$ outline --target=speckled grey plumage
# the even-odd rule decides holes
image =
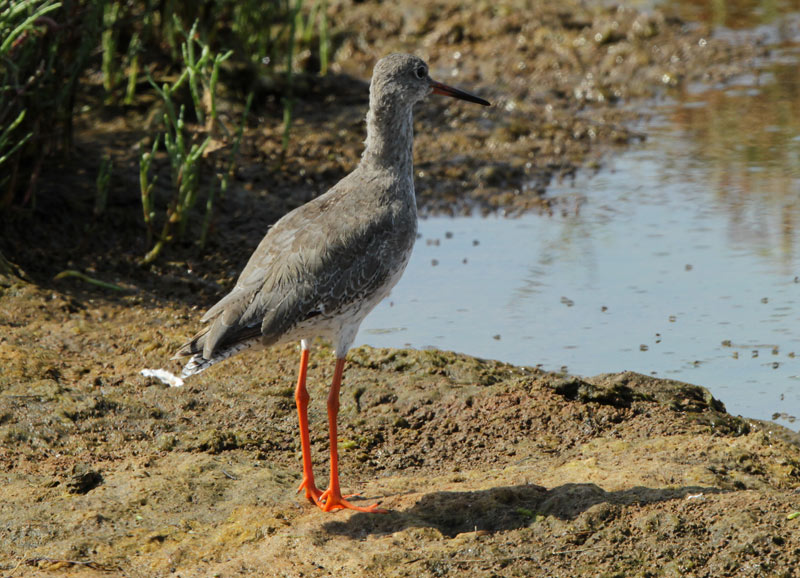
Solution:
[[[208,325],[177,351],[176,358],[192,357],[182,371],[185,378],[248,347],[273,345],[288,341],[322,336],[333,340],[337,357],[343,357],[352,344],[361,321],[390,291],[407,265],[416,236],[417,216],[413,177],[412,151],[413,139],[412,106],[433,91],[426,64],[415,56],[396,54],[381,59],[375,66],[370,91],[366,146],[358,167],[326,193],[284,216],[272,227],[256,249],[240,276],[234,289],[207,312],[201,320]]]

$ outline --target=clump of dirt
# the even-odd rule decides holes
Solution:
[[[368,503],[380,500],[390,515],[324,514],[294,494],[301,476],[293,392],[298,351],[291,346],[234,357],[174,390],[138,374],[142,368],[168,367],[174,350],[195,330],[200,311],[225,292],[270,223],[289,209],[322,192],[354,166],[361,148],[369,71],[376,58],[396,49],[421,53],[441,80],[478,92],[497,103],[489,111],[431,99],[417,110],[417,187],[423,211],[558,210],[561,200],[546,195],[549,182],[596,166],[617,147],[643,137],[628,127],[640,112],[636,99],[678,90],[688,81],[721,79],[745,70],[764,47],[710,38],[704,27],[626,8],[598,8],[570,0],[532,7],[513,1],[469,5],[442,0],[432,3],[340,3],[330,7],[338,44],[333,75],[299,93],[290,152],[281,153],[279,108],[268,86],[243,142],[243,167],[216,213],[210,242],[202,252],[189,242],[172,246],[163,261],[145,270],[135,263],[147,250],[138,208],[138,144],[149,111],[133,110],[110,121],[89,109],[76,125],[77,156],[54,163],[42,180],[35,208],[16,208],[3,215],[0,250],[39,283],[0,282],[0,572],[3,576],[70,575],[184,576],[501,576],[791,576],[800,550],[800,452],[796,435],[778,426],[732,416],[702,387],[628,373],[579,378],[443,352],[359,349],[351,352],[343,389],[340,434],[343,485]],[[324,401],[333,370],[331,351],[319,344],[310,367],[312,446],[320,481],[327,471]],[[116,159],[106,214],[92,216],[94,177],[105,153]],[[53,274],[70,267],[121,286],[115,293],[75,280],[51,281]]]

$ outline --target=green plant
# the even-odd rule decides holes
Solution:
[[[154,157],[158,149],[160,140],[160,135],[154,139],[153,146],[151,152],[144,152],[140,158],[139,178],[141,199],[143,211],[144,220],[147,231],[147,235],[146,242],[148,247],[152,244],[154,233],[154,225],[155,213],[153,206],[152,193],[157,177],[150,180],[150,168]]]
[[[182,31],[186,39],[181,45],[181,53],[183,61],[183,72],[177,81],[170,87],[164,87],[165,92],[169,89],[168,96],[172,97],[182,86],[187,80],[197,119],[200,124],[205,124],[206,110],[204,98],[207,93],[210,97],[212,117],[216,114],[216,86],[218,79],[219,65],[232,55],[232,51],[228,51],[224,54],[213,54],[209,46],[198,38],[197,28],[200,21],[196,20],[188,33]],[[174,17],[175,27],[182,30],[179,19]],[[200,53],[199,59],[197,53],[198,49]],[[165,98],[163,92],[161,98]]]
[[[187,148],[187,134],[185,129],[184,114],[185,108],[182,104],[177,120],[164,133],[164,143],[171,162],[173,185],[178,194],[173,213],[168,221],[178,223],[179,233],[182,238],[186,227],[186,218],[189,210],[194,206],[198,191],[200,172],[199,162],[204,151],[211,141],[211,137],[207,135],[201,144],[193,143]],[[166,125],[170,120],[166,114],[164,120]]]
[[[21,124],[25,117],[26,111],[22,110],[19,114],[0,134],[0,167],[9,161],[12,156],[30,139],[33,133],[30,132],[15,140],[14,130]],[[4,175],[0,180],[0,187],[5,185],[10,177]]]
[[[34,64],[35,38],[41,31],[45,17],[60,8],[61,3],[32,0],[13,3],[0,0],[0,83],[0,125],[5,127],[0,134],[0,176],[0,186],[6,189],[0,198],[0,207],[10,203],[18,176],[20,151],[33,136],[35,121],[31,122],[26,95],[31,91],[46,73],[45,62]]]
[[[53,155],[71,153],[74,110],[96,110],[91,88],[94,78],[101,78],[104,104],[122,103],[143,110],[142,79],[163,74],[156,89],[161,98],[163,125],[140,159],[140,186],[149,260],[155,259],[166,243],[191,231],[189,216],[197,202],[204,201],[205,212],[198,238],[201,245],[207,241],[214,210],[226,193],[235,170],[245,123],[254,98],[249,95],[239,129],[229,131],[218,110],[218,95],[227,69],[251,72],[228,77],[232,91],[250,92],[251,86],[236,85],[254,74],[279,76],[285,79],[282,97],[284,151],[289,146],[297,75],[303,66],[311,72],[318,63],[320,74],[327,73],[330,51],[326,0],[212,0],[202,3],[183,3],[172,0],[145,0],[139,3],[119,0],[0,0],[0,210],[14,203],[35,209],[37,183]],[[161,158],[169,158],[173,194],[162,207],[156,200],[154,169]],[[97,179],[93,213],[101,214],[107,207],[112,165],[104,162]],[[203,186],[203,174],[215,175]],[[188,33],[180,23],[193,23]]]
[[[283,125],[282,146],[285,153],[288,148],[293,117],[294,97],[293,90],[295,65],[294,58],[298,45],[310,45],[315,28],[313,23],[317,22],[317,28],[320,38],[319,50],[320,58],[320,73],[323,75],[327,73],[328,63],[329,41],[327,29],[327,16],[326,12],[327,4],[324,0],[316,0],[305,19],[302,12],[303,0],[295,0],[289,20],[290,24],[286,54],[286,90],[283,100]]]
[[[89,276],[77,270],[65,270],[54,276],[53,280],[56,281],[67,278],[76,278],[99,287],[116,291],[126,291],[126,289],[115,284],[102,281],[98,279]]]
[[[297,25],[302,39],[302,43],[307,47],[311,47],[313,40],[313,34],[316,30],[319,36],[319,45],[320,75],[327,75],[330,41],[328,35],[327,10],[327,4],[326,0],[315,0],[306,19],[302,19],[302,14],[298,13],[297,17],[299,21]]]
[[[103,31],[101,36],[102,56],[103,85],[106,92],[106,102],[110,102],[115,88],[119,79],[119,71],[116,65],[116,55],[118,31],[117,22],[120,15],[120,3],[116,2],[109,2],[104,5],[103,16]]]
[[[233,176],[238,158],[242,137],[254,96],[252,91],[248,95],[242,118],[233,141],[226,169],[219,177],[220,184],[219,188],[220,192],[221,199],[227,191],[229,178]],[[215,189],[211,187],[206,204],[206,211],[200,238],[200,247],[206,246],[205,245],[213,211],[215,196]]]
[[[196,201],[200,177],[200,160],[204,151],[212,139],[208,135],[200,145],[194,143],[188,146],[184,117],[185,108],[182,104],[178,117],[172,117],[169,113],[164,114],[165,131],[163,135],[165,148],[170,160],[172,180],[173,196],[166,210],[166,216],[161,232],[155,244],[142,260],[142,264],[149,264],[157,258],[166,244],[174,239],[174,228],[177,227],[179,237],[184,236],[189,213]],[[145,214],[152,215],[152,205],[144,207]],[[165,96],[167,91],[162,92]]]
[[[165,108],[163,137],[165,150],[170,161],[173,196],[167,207],[165,221],[155,243],[142,260],[142,264],[149,264],[157,258],[165,246],[177,236],[182,239],[185,234],[190,212],[196,203],[200,187],[202,158],[209,145],[220,132],[219,138],[229,137],[230,133],[217,116],[216,96],[220,65],[232,55],[231,51],[216,54],[197,36],[197,20],[186,35],[186,41],[181,46],[184,68],[180,76],[173,84],[165,83],[161,87],[148,75],[151,84],[161,97]],[[153,183],[149,181],[150,165],[158,147],[158,136],[151,153],[145,153],[140,160],[140,184],[145,221],[148,231],[148,247],[154,235],[152,192]],[[206,134],[201,143],[189,143],[192,137],[185,122],[185,106],[181,105],[177,114],[175,100],[178,91],[184,83],[188,85],[198,122],[206,125]],[[244,118],[233,145],[227,169],[221,178],[221,186],[223,193],[227,187],[228,174],[232,173],[243,131]],[[206,204],[206,214],[199,239],[201,244],[205,243],[214,203],[214,189],[210,188]],[[244,116],[246,120],[252,100],[251,93]]]
[[[99,0],[90,1],[60,2],[49,0],[0,0],[0,127],[16,126],[13,131],[3,131],[1,146],[5,156],[2,181],[4,191],[0,192],[0,209],[12,203],[19,189],[26,188],[21,203],[35,205],[35,188],[46,158],[55,151],[69,152],[72,141],[72,121],[78,82],[99,42],[104,4]]]
[[[142,46],[140,36],[138,32],[133,32],[128,49],[127,58],[129,63],[128,80],[124,102],[127,105],[132,105],[134,101],[139,68],[139,59]]]

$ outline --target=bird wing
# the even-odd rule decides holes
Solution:
[[[211,308],[201,320],[210,324],[179,350],[178,357],[203,352],[203,357],[210,359],[216,349],[259,337],[265,345],[277,342],[282,335],[298,324],[319,315],[332,315],[381,287],[394,272],[389,254],[410,250],[416,234],[416,221],[398,223],[402,208],[395,203],[365,205],[364,199],[337,188],[285,216],[269,231],[251,257],[232,291]],[[407,235],[396,235],[395,227],[410,228]]]

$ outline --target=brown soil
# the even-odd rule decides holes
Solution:
[[[660,15],[625,9],[594,9],[568,1],[522,10],[513,2],[478,3],[468,10],[441,0],[434,3],[346,3],[330,8],[339,33],[334,75],[302,93],[290,152],[281,157],[278,104],[265,86],[255,124],[245,133],[243,167],[216,215],[210,242],[203,251],[189,243],[175,245],[149,270],[135,264],[147,249],[138,210],[137,140],[144,135],[145,108],[110,117],[97,111],[84,113],[76,136],[77,154],[43,174],[34,209],[17,207],[3,216],[0,250],[36,282],[6,281],[0,289],[0,576],[260,576],[795,576],[800,543],[800,447],[796,435],[775,425],[732,417],[701,387],[627,373],[582,379],[437,351],[355,349],[346,370],[340,418],[343,486],[391,510],[389,515],[324,514],[295,495],[301,469],[293,395],[297,356],[295,346],[238,356],[173,390],[138,374],[143,367],[178,368],[168,358],[196,327],[200,312],[224,292],[271,221],[325,189],[355,165],[361,147],[368,72],[376,57],[393,50],[415,50],[428,59],[439,79],[478,92],[497,104],[490,110],[431,99],[417,110],[418,191],[422,210],[555,210],[561,200],[547,196],[547,183],[600,165],[604,156],[639,136],[630,129],[647,102],[690,81],[721,80],[744,69],[766,48],[708,39],[707,31]],[[324,479],[327,447],[324,401],[332,372],[331,353],[320,343],[310,370],[312,444],[320,480]],[[94,179],[102,152],[114,154],[115,174],[106,214],[92,218]],[[71,267],[125,288],[111,292],[73,279],[52,281],[53,274]]]

